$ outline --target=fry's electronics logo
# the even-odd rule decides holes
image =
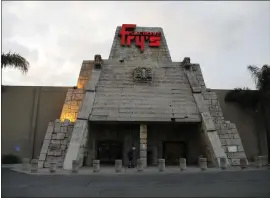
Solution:
[[[121,38],[121,45],[124,46],[130,46],[132,41],[135,40],[135,42],[136,46],[140,47],[141,51],[143,52],[145,48],[145,41],[149,41],[149,47],[159,47],[160,45],[161,36],[161,32],[134,32],[135,28],[136,28],[136,24],[123,24],[121,29],[119,35]]]

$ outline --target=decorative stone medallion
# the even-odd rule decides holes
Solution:
[[[148,82],[152,81],[152,69],[150,68],[143,67],[139,67],[134,69],[132,74],[133,76],[133,80],[136,82]]]

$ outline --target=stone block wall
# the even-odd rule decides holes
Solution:
[[[221,143],[222,147],[228,158],[230,164],[233,165],[240,165],[240,158],[246,158],[246,157],[242,143],[238,132],[235,124],[225,120],[219,103],[218,98],[216,93],[207,89],[206,88],[201,69],[199,65],[197,64],[193,64],[192,69],[195,76],[201,87],[204,102],[209,111],[210,114],[212,118]],[[228,152],[228,146],[236,146],[238,151],[234,152]]]
[[[61,114],[60,119],[62,122],[66,119],[70,120],[71,122],[75,122],[77,118],[78,114],[84,95],[84,93],[85,87],[92,73],[93,61],[83,61],[77,83],[77,87],[75,88],[71,88],[68,90]]]
[[[66,97],[62,110],[60,118],[61,121],[63,121],[66,119],[72,121],[70,122],[75,122],[77,118],[79,110],[84,94],[84,89],[78,89],[70,88],[67,93],[66,96]]]
[[[58,119],[53,122],[50,122],[47,129],[43,143],[43,144],[39,158],[39,163],[38,161],[39,168],[47,168],[49,167],[51,162],[57,162],[57,167],[62,167],[65,156],[65,155],[67,151],[71,136],[74,127],[74,123],[73,123],[68,120],[64,120],[66,121],[62,122]]]
[[[84,89],[92,73],[92,69],[94,61],[92,61],[84,60],[82,64],[79,76],[77,83],[77,88],[80,89]]]

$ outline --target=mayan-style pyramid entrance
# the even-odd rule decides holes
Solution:
[[[227,157],[230,165],[238,165],[240,158],[245,158],[243,147],[237,130],[234,124],[224,120],[216,93],[207,91],[199,64],[192,64],[189,58],[185,58],[182,62],[172,62],[162,28],[137,27],[133,25],[117,27],[109,59],[103,60],[100,55],[96,55],[93,61],[83,61],[77,87],[68,91],[60,120],[50,123],[45,138],[39,161],[40,167],[47,167],[51,160],[56,160],[65,169],[72,169],[72,160],[79,160],[82,164],[91,165],[93,159],[100,158],[111,162],[122,150],[122,157],[124,161],[128,147],[135,143],[138,157],[144,160],[146,166],[148,161],[155,165],[155,160],[160,157],[166,157],[172,161],[178,156],[184,155],[193,160],[203,153],[213,165],[218,166],[220,157]],[[108,147],[114,149],[116,153],[105,154],[101,150]],[[227,146],[235,146],[238,150],[232,154],[227,151]],[[176,155],[172,153],[173,147],[180,152]],[[194,146],[188,146],[193,141]]]

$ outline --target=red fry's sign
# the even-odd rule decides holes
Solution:
[[[120,38],[121,36],[121,41],[120,41],[122,46],[130,46],[132,41],[135,40],[135,42],[136,46],[140,47],[141,51],[144,51],[145,47],[145,41],[149,41],[149,47],[159,47],[160,45],[161,36],[161,32],[134,32],[135,28],[136,28],[136,24],[123,24],[119,34]]]

